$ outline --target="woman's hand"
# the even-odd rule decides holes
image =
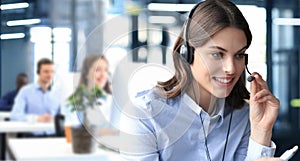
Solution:
[[[251,83],[250,106],[250,112],[251,134],[251,138],[258,143],[266,146],[270,146],[271,139],[272,135],[272,129],[277,117],[280,103],[280,101],[270,92],[266,83],[259,74],[255,72],[255,73],[251,74],[255,77],[255,80]]]
[[[261,158],[254,161],[285,161],[279,158],[275,158],[271,157],[273,158]]]
[[[38,116],[38,117],[36,121],[39,122],[49,122],[53,120],[53,117],[51,115],[47,114],[45,114]]]

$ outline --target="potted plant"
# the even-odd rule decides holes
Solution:
[[[68,97],[68,106],[72,112],[76,112],[76,113],[81,124],[78,126],[72,126],[71,128],[72,142],[73,152],[76,153],[90,153],[95,151],[96,142],[93,138],[93,137],[95,133],[95,128],[89,121],[88,116],[88,112],[89,108],[94,108],[98,105],[101,105],[101,102],[98,101],[100,97],[106,97],[106,92],[102,89],[97,86],[96,86],[92,88],[87,88],[84,84],[80,84],[76,90],[72,95]]]

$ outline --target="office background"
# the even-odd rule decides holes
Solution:
[[[8,91],[15,88],[15,77],[20,71],[28,74],[31,82],[36,81],[36,61],[42,57],[48,57],[54,60],[57,69],[56,82],[65,82],[73,77],[72,73],[79,71],[82,60],[87,53],[104,53],[110,61],[112,75],[120,62],[126,61],[133,64],[138,63],[157,63],[171,67],[171,59],[170,54],[175,36],[180,31],[180,27],[185,20],[186,14],[198,0],[86,0],[1,0],[1,50],[0,59],[1,63],[0,70],[0,92],[1,96]],[[278,146],[277,154],[281,154],[286,149],[296,144],[300,145],[300,117],[299,113],[300,101],[300,65],[299,61],[300,57],[300,0],[231,0],[238,4],[249,23],[254,36],[253,43],[249,50],[250,58],[249,67],[250,71],[259,71],[267,81],[271,90],[281,101],[280,113],[274,129],[274,139]],[[24,7],[17,9],[8,9],[6,4],[21,3]],[[15,20],[34,20],[27,25],[17,24]],[[175,4],[184,5],[179,7],[171,6]],[[300,156],[298,153],[295,159]],[[167,7],[163,5],[172,5]]]

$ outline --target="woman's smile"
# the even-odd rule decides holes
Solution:
[[[233,85],[234,81],[234,78],[230,77],[213,77],[214,82],[215,81],[218,86],[224,87],[228,87],[232,85]]]

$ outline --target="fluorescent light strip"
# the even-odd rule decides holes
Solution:
[[[181,12],[185,11],[189,11],[193,8],[195,4],[179,4],[163,3],[149,3],[148,6],[148,10],[153,11],[180,11],[178,12],[183,11]]]
[[[280,25],[295,26],[300,26],[300,18],[274,18],[273,21],[274,24],[276,25]]]
[[[25,20],[21,20],[7,21],[7,26],[13,26],[28,25],[37,24],[41,22],[41,20],[39,19],[29,19]]]
[[[5,10],[16,9],[26,8],[29,7],[29,4],[24,2],[25,3],[20,3],[6,4],[2,4],[0,7],[1,10]]]
[[[169,16],[149,16],[148,22],[149,21],[150,23],[157,24],[172,24],[176,22],[176,21],[175,17]]]
[[[26,37],[25,36],[25,34],[23,33],[15,33],[11,34],[1,34],[0,37],[1,40],[14,39],[18,39]]]

